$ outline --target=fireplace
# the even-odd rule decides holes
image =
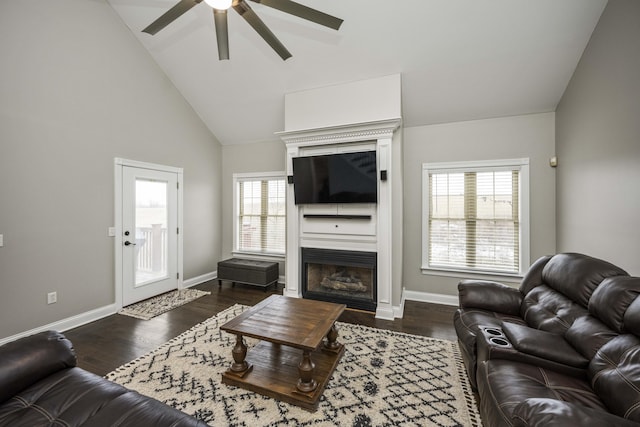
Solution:
[[[394,137],[401,124],[399,101],[399,78],[394,83],[368,86],[346,87],[348,94],[359,93],[362,88],[369,87],[364,93],[370,93],[382,100],[381,109],[372,115],[356,115],[361,119],[367,117],[364,121],[344,122],[342,112],[339,126],[328,125],[321,110],[315,116],[292,106],[304,100],[304,106],[325,105],[326,93],[306,92],[287,106],[286,131],[277,133],[286,144],[286,172],[291,182],[287,187],[287,248],[285,260],[285,287],[283,294],[292,298],[313,297],[347,302],[349,306],[375,311],[375,318],[389,320],[402,316],[401,300],[394,306],[394,292],[400,295],[402,255],[402,203],[392,203],[402,192],[402,174],[400,169],[396,170],[401,161],[402,137]],[[293,158],[326,154],[376,150],[377,203],[365,204],[295,204],[293,177]],[[302,259],[302,248],[323,248],[335,250],[367,252],[366,263],[355,265],[374,271],[368,292],[351,292],[343,296],[335,289],[329,296],[322,288],[318,293],[318,285],[306,286],[308,272]],[[365,110],[370,111],[371,103],[369,98],[342,94],[349,112],[353,110],[351,101],[365,99]],[[311,263],[318,264],[353,266],[349,262],[332,260]],[[317,102],[316,95],[321,95],[323,102]],[[396,117],[393,106],[398,107]],[[335,98],[331,87],[331,99]],[[311,121],[300,122],[300,118]]]
[[[375,311],[377,304],[377,254],[373,252],[365,252],[308,248],[302,247],[301,252],[301,274],[302,294],[304,298],[347,304],[347,307],[371,311]]]

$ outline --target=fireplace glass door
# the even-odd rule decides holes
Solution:
[[[376,253],[367,252],[342,251],[308,248],[302,248],[302,255],[302,279],[303,297],[345,304],[349,307],[372,311],[376,309]]]

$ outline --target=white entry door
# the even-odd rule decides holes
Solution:
[[[122,304],[125,306],[160,294],[178,288],[178,173],[128,166],[122,166],[122,225],[121,229],[122,279]]]

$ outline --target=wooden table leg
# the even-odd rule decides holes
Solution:
[[[313,378],[315,370],[315,365],[311,359],[310,352],[305,350],[303,352],[303,356],[302,360],[298,366],[298,370],[300,378],[297,383],[297,389],[302,392],[306,393],[311,392],[317,388],[317,382]]]
[[[342,344],[337,341],[338,335],[338,330],[334,322],[327,335],[327,339],[324,345],[325,348],[331,351],[336,352],[341,348]]]
[[[232,373],[240,375],[244,374],[250,367],[246,361],[247,347],[245,343],[242,335],[236,335],[236,344],[232,350],[232,354],[234,361],[231,365],[229,369]]]

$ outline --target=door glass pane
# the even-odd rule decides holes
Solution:
[[[136,205],[135,222],[136,226],[135,267],[135,283],[136,287],[167,277],[167,219],[168,215],[167,206],[167,182],[140,179],[136,179]]]

